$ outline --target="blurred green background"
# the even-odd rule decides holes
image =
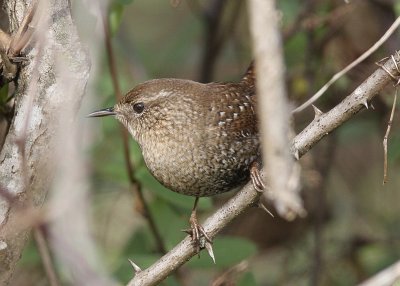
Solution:
[[[216,264],[204,253],[183,266],[179,273],[167,279],[165,285],[354,285],[400,259],[400,193],[399,189],[400,119],[396,113],[389,142],[389,182],[382,187],[383,167],[382,139],[385,133],[395,90],[389,87],[372,101],[373,108],[363,111],[324,139],[310,152],[301,159],[302,169],[303,197],[309,216],[290,222],[269,216],[261,210],[252,209],[233,222],[214,242]],[[152,78],[173,77],[204,81],[228,81],[240,79],[252,57],[246,1],[211,0],[163,1],[129,0],[114,0],[110,5],[109,19],[120,84],[124,93],[139,83]],[[341,0],[300,1],[279,0],[286,65],[288,94],[295,106],[305,101],[334,74],[367,50],[386,30],[399,14],[400,5],[397,1],[355,0],[348,4]],[[107,267],[122,284],[127,283],[133,274],[128,257],[144,269],[160,257],[155,240],[140,210],[136,195],[129,183],[118,122],[110,117],[96,121],[97,135],[96,143],[90,151],[92,159],[92,209],[93,233]],[[145,197],[167,249],[171,249],[186,235],[179,230],[186,228],[194,199],[168,191],[154,180],[146,169],[137,144],[129,139],[131,154],[135,169],[134,177],[142,184]],[[375,62],[399,49],[398,31],[380,50],[341,79],[316,104],[322,111],[327,111],[338,103],[366,78],[376,67]],[[19,267],[19,286],[28,281],[38,285],[47,285],[35,246],[32,242],[25,251]],[[97,92],[96,104],[99,108],[111,106],[115,103],[114,92],[108,66],[106,51],[102,49],[99,73],[95,80]],[[235,192],[200,200],[200,221],[205,218]],[[313,118],[312,108],[308,109],[294,117],[296,132],[300,132]],[[90,19],[87,26],[79,25],[80,29],[88,31],[94,28],[95,19]],[[77,1],[72,1],[72,7],[82,5]]]

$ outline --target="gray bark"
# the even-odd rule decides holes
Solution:
[[[3,189],[16,199],[10,202],[6,200],[4,196],[0,197],[0,285],[5,285],[9,282],[18,260],[29,235],[31,224],[21,228],[21,213],[28,210],[38,208],[42,205],[52,182],[57,161],[54,156],[56,146],[63,143],[57,140],[59,130],[63,128],[60,115],[75,114],[81,102],[89,74],[89,63],[88,58],[79,41],[76,29],[71,18],[68,0],[39,1],[45,4],[41,21],[34,27],[35,31],[36,44],[26,50],[29,61],[21,70],[15,96],[15,112],[9,132],[0,155],[0,183]],[[4,0],[3,4],[10,21],[10,30],[15,31],[22,20],[30,1],[18,0]],[[72,113],[65,112],[66,109]]]

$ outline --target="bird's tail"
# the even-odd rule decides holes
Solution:
[[[241,81],[241,83],[243,83],[249,86],[253,87],[255,86],[256,74],[255,70],[254,59],[250,64],[248,68]]]

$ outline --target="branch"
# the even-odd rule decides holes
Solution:
[[[298,135],[293,139],[291,150],[293,155],[299,158],[307,152],[325,136],[348,120],[358,112],[392,80],[389,74],[380,67],[360,85],[356,90],[330,111],[324,114],[320,114]],[[169,252],[148,268],[137,273],[135,277],[129,282],[128,286],[141,285],[153,285],[160,282],[196,254],[196,249],[191,242],[190,237],[187,237]],[[226,225],[248,208],[256,204],[259,198],[260,194],[255,191],[251,183],[248,183],[245,187],[213,214],[203,225],[210,238],[214,238]],[[390,58],[383,66],[393,74],[397,74],[396,66]],[[394,59],[399,63],[400,58],[397,54]]]
[[[64,120],[72,121],[81,102],[89,74],[89,61],[79,41],[77,32],[71,18],[68,0],[55,0],[53,1],[40,1],[40,5],[46,5],[46,17],[42,17],[34,32],[38,44],[34,46],[28,51],[26,56],[28,60],[19,75],[15,98],[15,115],[5,142],[0,154],[0,180],[5,189],[10,193],[10,197],[18,197],[18,204],[11,203],[0,196],[0,284],[5,286],[9,282],[30,232],[29,228],[21,229],[19,225],[20,221],[18,214],[22,207],[39,207],[43,202],[52,182],[57,162],[53,156],[57,146],[61,145],[57,136],[61,126],[60,121],[65,114],[71,115]],[[27,11],[27,1],[19,0],[10,0],[3,2],[9,16],[11,30],[16,32]],[[62,70],[71,75],[68,80],[68,90],[61,88],[67,83],[61,79],[56,63],[59,59],[63,60]],[[24,152],[24,160],[21,160],[21,152]],[[23,150],[18,151],[18,146],[23,146]],[[24,144],[17,145],[22,139]],[[65,110],[72,111],[66,114]]]
[[[313,103],[325,93],[332,84],[333,84],[340,78],[371,55],[374,52],[384,43],[385,43],[390,36],[395,32],[400,25],[400,16],[394,22],[379,40],[365,52],[355,60],[344,68],[344,69],[337,73],[319,90],[309,99],[304,103],[298,107],[293,110],[293,113],[300,112]]]
[[[294,217],[305,213],[299,193],[299,180],[300,174],[299,169],[290,153],[290,141],[289,136],[290,132],[289,121],[290,111],[284,79],[284,64],[280,32],[278,23],[279,15],[275,7],[275,1],[253,0],[248,2],[249,10],[250,28],[253,41],[257,79],[256,83],[257,89],[258,110],[263,159],[266,170],[269,191],[264,194],[268,196],[273,196],[275,208],[280,215],[288,219],[294,219]]]
[[[383,68],[379,68],[371,75],[347,97],[343,101],[326,113],[316,111],[314,120],[298,135],[294,139],[291,149],[293,155],[297,158],[299,158],[307,152],[324,137],[348,120],[355,114],[364,108],[368,108],[368,102],[380,92],[392,79],[388,73]],[[395,64],[391,58],[383,64],[383,67],[393,74],[398,74]],[[398,64],[400,61],[400,56],[395,54],[394,59]]]
[[[45,237],[43,228],[37,227],[33,230],[33,233],[37,248],[40,255],[45,272],[50,286],[60,286],[60,285],[53,260],[50,254],[50,249],[49,251],[48,243]]]
[[[174,248],[150,267],[136,274],[136,276],[129,282],[128,286],[139,285],[154,285],[160,282],[196,254],[196,246],[192,244],[191,238],[188,236]],[[258,201],[260,194],[254,190],[253,185],[250,183],[245,186],[239,193],[232,198],[210,217],[206,221],[203,226],[210,238],[213,239],[225,226],[249,207],[253,205]]]
[[[400,277],[400,261],[398,261],[389,267],[379,272],[379,273],[360,284],[358,285],[361,286],[387,286],[394,285],[399,281]]]

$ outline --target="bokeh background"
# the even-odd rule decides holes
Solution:
[[[250,210],[233,222],[214,242],[216,264],[204,253],[198,258],[194,258],[166,281],[165,285],[355,285],[400,259],[400,116],[396,112],[389,141],[389,182],[383,186],[383,154],[382,141],[386,130],[395,91],[394,87],[389,87],[373,100],[369,109],[363,111],[324,139],[300,160],[302,167],[302,195],[308,213],[307,217],[289,222],[277,217],[273,218],[258,208]],[[204,82],[213,81],[233,81],[239,79],[252,59],[252,45],[249,31],[246,0],[183,0],[179,1],[113,0],[109,10],[110,32],[118,74],[118,80],[124,93],[139,83],[149,79],[166,77],[185,78]],[[333,75],[359,56],[380,38],[400,13],[400,2],[393,0],[353,0],[348,4],[342,0],[279,0],[286,67],[287,91],[294,107],[309,97]],[[112,118],[104,118],[91,124],[95,134],[95,143],[87,152],[91,159],[91,227],[101,256],[112,275],[122,283],[127,283],[133,274],[128,257],[145,269],[161,256],[159,248],[143,214],[143,206],[137,198],[136,186],[129,183],[119,123]],[[186,228],[194,199],[171,192],[155,181],[147,171],[137,144],[129,138],[130,157],[134,164],[134,178],[139,182],[166,249],[170,249],[186,235],[179,230]],[[377,52],[338,81],[316,104],[321,110],[326,111],[336,105],[377,68],[375,62],[399,49],[400,35],[397,31]],[[35,245],[32,241],[24,252],[14,283],[18,285],[48,285]],[[109,107],[116,103],[105,46],[100,49],[97,73],[92,79],[96,87],[95,108]],[[200,215],[201,221],[235,193],[234,192],[200,200]],[[295,132],[300,132],[313,118],[313,110],[309,108],[294,117]],[[97,19],[89,17],[77,20],[78,28],[83,35],[96,29]],[[80,1],[76,0],[71,2],[75,11],[84,7]]]

